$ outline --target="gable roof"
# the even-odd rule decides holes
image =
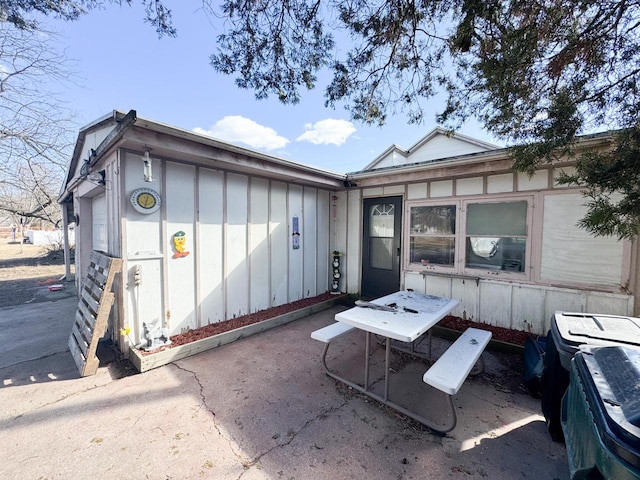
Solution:
[[[441,127],[436,127],[428,133],[410,148],[406,150],[394,144],[389,147],[365,167],[363,171],[440,159],[453,157],[461,155],[495,150],[503,148],[496,145],[458,133],[446,130]]]
[[[136,110],[131,110],[127,113],[115,110],[110,114],[106,115],[80,129],[65,181],[58,199],[59,204],[68,201],[71,190],[108,152],[115,148],[127,148],[133,151],[141,151],[152,145],[154,149],[154,154],[180,160],[189,163],[197,162],[204,166],[241,173],[258,175],[278,180],[309,185],[325,188],[340,188],[346,178],[345,174],[338,173],[245,148],[198,133],[171,126],[137,116]],[[187,153],[171,150],[178,145],[190,145],[198,151]],[[83,171],[81,165],[85,166]]]

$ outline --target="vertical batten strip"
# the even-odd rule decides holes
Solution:
[[[169,298],[168,275],[168,257],[170,250],[167,238],[167,207],[166,203],[167,183],[167,162],[161,161],[162,179],[162,189],[161,196],[164,200],[161,204],[161,234],[162,262],[162,312],[164,320],[164,325],[172,331],[169,311],[170,307]]]
[[[247,265],[246,286],[248,294],[247,295],[247,313],[249,314],[254,312],[252,301],[251,270],[252,263],[251,261],[253,253],[251,249],[252,229],[253,224],[251,203],[252,199],[252,194],[254,186],[254,177],[247,177],[247,183],[246,202],[247,206],[246,217],[247,221],[246,225],[245,248],[245,259]]]
[[[267,224],[267,243],[268,265],[268,298],[267,307],[272,306],[273,287],[272,283],[273,283],[272,277],[273,273],[272,260],[272,245],[271,224],[272,216],[271,218],[272,200],[271,196],[272,190],[272,181],[269,179],[267,183],[268,187],[268,195]]]
[[[222,236],[221,240],[222,244],[222,270],[223,274],[222,283],[222,290],[223,288],[222,296],[224,304],[223,307],[223,316],[224,320],[230,319],[229,318],[227,293],[228,289],[227,247],[226,237],[227,239],[227,172],[222,172],[223,179],[222,186],[222,202],[223,206],[222,217]]]
[[[200,167],[196,167],[195,174],[194,199],[194,219],[195,223],[193,243],[195,260],[194,263],[194,275],[195,293],[194,297],[196,310],[196,315],[195,322],[197,328],[204,326],[202,312],[202,296],[201,287],[202,289],[201,277],[200,258],[201,260],[200,223]]]

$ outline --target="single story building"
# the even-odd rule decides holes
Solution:
[[[436,128],[407,151],[393,145],[361,171],[344,175],[279,158],[136,116],[136,112],[114,112],[81,128],[60,199],[65,226],[76,223],[76,282],[80,282],[92,249],[123,259],[123,273],[114,285],[116,299],[108,333],[124,348],[141,340],[142,323],[158,320],[173,334],[321,294],[330,288],[333,278],[331,252],[341,252],[340,291],[374,297],[403,288],[460,299],[453,314],[474,321],[542,334],[548,329],[550,316],[557,310],[639,315],[635,299],[640,291],[638,241],[593,236],[575,226],[586,210],[580,188],[557,185],[558,171],[572,168],[572,160],[539,169],[533,176],[514,172],[507,149]],[[583,148],[610,148],[610,134],[582,136],[580,143]],[[125,337],[116,333],[126,326],[132,331]]]

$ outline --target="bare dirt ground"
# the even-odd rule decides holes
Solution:
[[[54,300],[76,294],[73,282],[66,282],[62,278],[65,272],[63,252],[47,246],[13,243],[6,237],[0,239],[0,308],[31,303]],[[58,284],[63,284],[63,290],[51,292],[48,287]]]

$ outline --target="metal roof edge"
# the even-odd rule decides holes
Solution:
[[[359,171],[347,173],[348,179],[368,178],[385,173],[391,172],[395,174],[406,173],[427,169],[431,167],[436,167],[453,164],[459,165],[467,163],[473,163],[477,161],[482,161],[503,159],[509,156],[505,153],[509,148],[502,148],[502,149],[483,152],[478,152],[457,156],[437,159],[401,165],[384,167],[367,171]]]
[[[347,180],[373,177],[380,174],[390,172],[395,174],[408,173],[452,164],[461,165],[483,161],[488,161],[506,159],[510,157],[509,150],[516,145],[492,150],[436,159],[396,166],[391,166],[370,170],[364,170],[347,173]],[[589,148],[592,144],[596,145],[612,139],[617,130],[582,135],[577,138],[577,146],[584,148]]]
[[[301,171],[343,184],[347,177],[345,173],[339,173],[279,157],[243,147],[205,135],[138,116],[135,110],[131,110],[127,113],[119,110],[114,110],[109,114],[104,115],[80,129],[78,135],[65,180],[58,198],[58,203],[64,202],[69,194],[70,184],[80,158],[82,154],[81,149],[87,133],[104,124],[111,121],[115,122],[114,130],[108,135],[95,151],[90,163],[95,164],[105,152],[123,136],[126,129],[132,126],[142,128],[225,150],[259,160]],[[130,120],[119,128],[121,120],[128,118]]]
[[[406,150],[394,143],[363,168],[361,171],[370,170],[378,163],[392,152],[395,151],[407,158],[414,152],[430,141],[438,135],[442,135],[447,137],[452,138],[483,148],[488,151],[498,150],[504,148],[494,144],[487,142],[453,131],[447,130],[440,126],[436,126],[419,140]]]
[[[137,119],[136,126],[143,128],[148,128],[157,132],[170,134],[185,139],[212,146],[276,164],[290,167],[318,175],[341,181],[346,180],[346,174],[336,172],[287,159],[230,143],[216,138],[179,127],[177,127],[141,117]]]
[[[407,150],[408,153],[412,153],[439,134],[444,136],[462,141],[488,150],[495,150],[505,148],[461,133],[451,130],[447,130],[439,126],[437,126],[433,129]]]

